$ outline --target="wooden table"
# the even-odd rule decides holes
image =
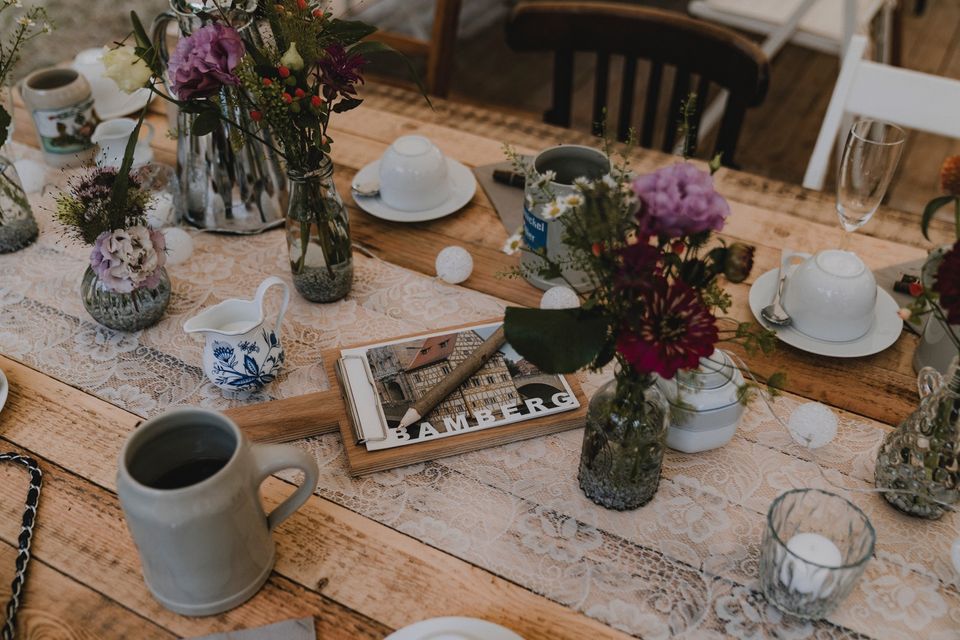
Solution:
[[[138,558],[118,507],[114,477],[117,453],[138,417],[8,358],[0,356],[0,364],[10,380],[11,396],[0,418],[0,450],[22,451],[38,459],[46,474],[28,586],[19,621],[25,637],[117,638],[170,638],[260,625],[312,614],[321,638],[381,638],[394,629],[424,618],[445,615],[476,616],[504,624],[528,638],[627,637],[623,633],[516,584],[316,495],[276,532],[279,562],[265,589],[247,604],[220,616],[196,620],[172,614],[153,600],[142,581]],[[399,89],[370,88],[365,106],[335,119],[336,183],[345,195],[354,172],[380,154],[396,136],[416,132],[429,136],[449,155],[473,167],[501,160],[503,141],[530,152],[557,142],[592,142],[585,136],[469,106],[439,102],[433,112],[416,96]],[[481,189],[465,211],[431,223],[411,225],[383,223],[351,207],[353,238],[384,260],[432,276],[435,254],[450,243],[467,246],[475,258],[475,272],[463,285],[521,305],[536,305],[542,293],[522,281],[496,277],[516,260],[500,252],[507,233]],[[871,420],[880,430],[901,420],[916,404],[914,376],[909,362],[917,340],[906,333],[890,350],[868,358],[841,361],[815,357],[784,346],[775,357],[749,359],[756,371],[787,370],[789,391]],[[715,180],[735,211],[724,233],[757,246],[755,277],[774,266],[783,247],[814,251],[836,245],[841,235],[831,197],[730,170],[720,170]],[[920,235],[916,215],[886,209],[853,238],[853,247],[873,269],[922,257],[929,246]],[[17,533],[15,523],[26,486],[21,470],[0,466],[0,600],[8,597]],[[155,114],[157,161],[174,164],[175,142],[164,137],[165,117]],[[262,487],[266,504],[274,505],[292,490],[288,483],[272,477]],[[661,153],[636,152],[633,168],[644,172],[672,161]],[[30,119],[23,108],[17,110],[16,140],[36,145]],[[751,281],[728,288],[735,300],[734,315],[747,319],[746,296]],[[937,223],[933,234],[948,239],[949,228]]]

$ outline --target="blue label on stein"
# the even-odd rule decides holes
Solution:
[[[545,248],[547,243],[547,236],[548,222],[537,217],[525,206],[524,209],[524,241],[527,247],[532,250],[537,250]]]

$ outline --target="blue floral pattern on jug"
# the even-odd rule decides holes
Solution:
[[[215,340],[212,346],[212,351],[215,361],[213,365],[214,383],[238,391],[247,391],[258,390],[275,379],[275,372],[284,361],[284,353],[275,332],[263,330],[263,339],[268,348],[261,361],[253,355],[261,353],[261,348],[256,342],[242,341],[236,347],[226,342]]]

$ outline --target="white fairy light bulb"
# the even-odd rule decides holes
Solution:
[[[435,264],[437,276],[442,280],[450,284],[458,284],[468,279],[473,272],[473,258],[467,250],[459,246],[448,246],[439,252],[436,258]]]
[[[561,285],[550,288],[542,296],[540,304],[540,309],[570,309],[580,307],[580,302],[579,297],[575,291],[569,287]]]
[[[792,437],[797,443],[812,449],[816,449],[830,443],[835,438],[838,428],[838,421],[834,412],[826,406],[818,402],[807,402],[797,407],[790,416],[787,425]]]
[[[169,227],[162,230],[165,238],[167,265],[177,265],[186,261],[191,257],[193,250],[193,241],[189,233],[182,229],[177,227]]]

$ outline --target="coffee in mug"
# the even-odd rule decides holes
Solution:
[[[98,122],[94,109],[94,101],[89,83],[78,71],[67,68],[51,68],[37,71],[26,77],[20,86],[23,99],[33,117],[39,141],[46,163],[55,167],[77,166],[91,159],[95,150],[91,138]]]
[[[188,408],[174,410],[144,422],[129,438],[121,451],[117,482],[119,499],[130,531],[138,549],[146,584],[160,603],[179,614],[199,616],[220,613],[241,604],[254,595],[268,578],[275,561],[275,546],[270,532],[304,503],[318,484],[318,468],[312,457],[294,446],[250,444],[236,425],[224,415],[208,410]],[[288,468],[299,468],[306,476],[301,486],[267,516],[260,502],[259,486],[271,473]]]

